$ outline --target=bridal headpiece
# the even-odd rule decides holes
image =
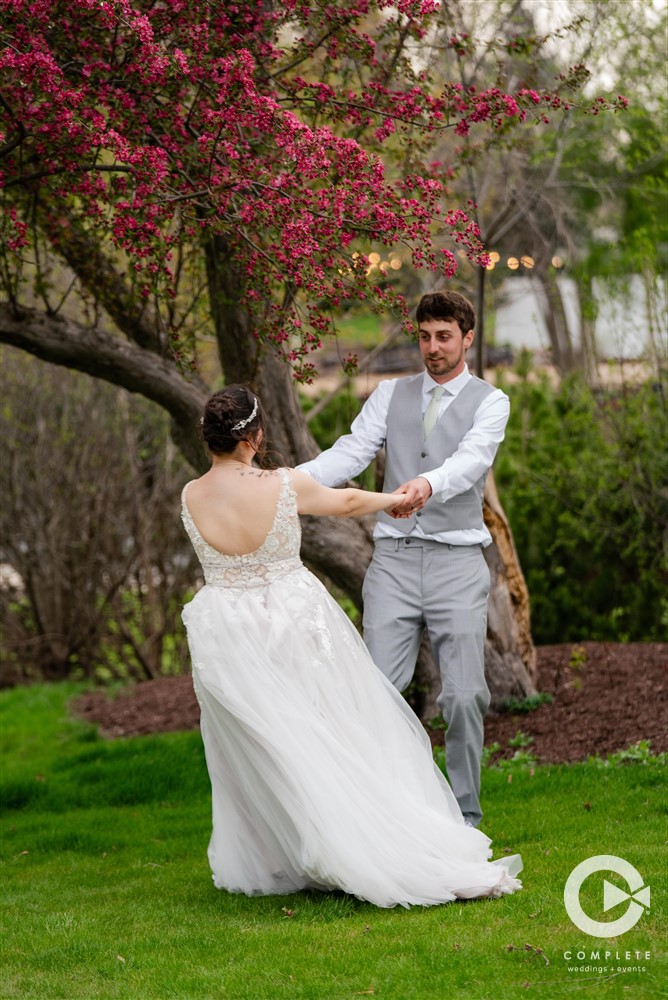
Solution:
[[[232,426],[232,430],[235,431],[241,430],[253,420],[257,414],[258,408],[258,401],[256,397],[254,397],[254,406],[252,411],[250,415],[245,419],[238,422]]]

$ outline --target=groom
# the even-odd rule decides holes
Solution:
[[[470,374],[464,356],[474,337],[475,313],[470,301],[454,291],[423,295],[416,312],[419,346],[425,369],[420,375],[382,381],[367,401],[348,433],[315,459],[299,467],[325,486],[334,486],[359,474],[386,445],[384,492],[407,493],[404,503],[389,514],[380,513],[374,534],[375,551],[364,582],[364,638],[373,660],[399,690],[404,690],[412,678],[425,625],[441,672],[442,688],[438,701],[447,725],[446,758],[449,780],[467,822],[476,827],[482,817],[479,800],[483,721],[490,697],[484,675],[484,649],[490,577],[482,549],[492,541],[481,516],[484,482],[504,433],[510,405],[506,394]]]

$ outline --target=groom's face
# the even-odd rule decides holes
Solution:
[[[428,372],[435,381],[442,383],[459,375],[464,369],[466,351],[473,341],[473,331],[469,331],[464,334],[460,328],[458,322],[452,319],[428,319],[419,324],[418,341],[423,361]]]

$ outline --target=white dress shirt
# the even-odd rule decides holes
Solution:
[[[509,415],[509,398],[497,388],[485,398],[476,411],[472,427],[464,436],[457,449],[441,466],[419,475],[430,483],[434,499],[443,502],[469,489],[492,464],[499,445],[503,439]],[[334,486],[353,478],[366,468],[384,445],[387,429],[387,415],[397,379],[389,379],[379,383],[352,424],[350,433],[339,438],[332,447],[311,461],[297,467],[325,486]],[[492,540],[487,528],[439,532],[432,534],[424,533],[417,518],[416,525],[407,535],[455,545],[489,544]],[[442,385],[445,390],[440,403],[439,420],[472,376],[465,364],[464,372]],[[390,524],[377,522],[373,538],[408,536]],[[422,412],[423,416],[431,397],[430,392],[437,384],[425,370],[423,375]]]

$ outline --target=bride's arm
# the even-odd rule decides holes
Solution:
[[[377,493],[354,488],[334,489],[322,486],[305,473],[291,470],[292,483],[297,495],[298,512],[302,514],[326,516],[353,517],[389,509],[400,505],[405,498],[405,494]]]

